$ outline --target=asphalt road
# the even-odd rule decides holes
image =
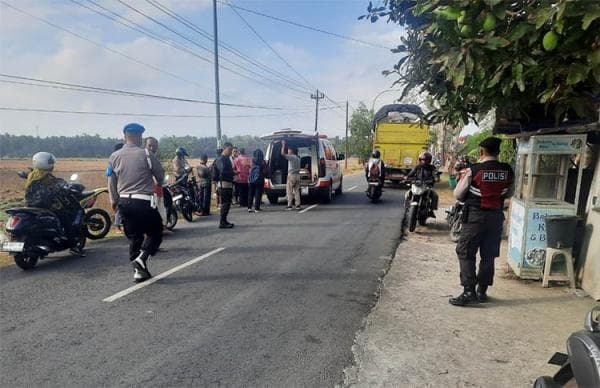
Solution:
[[[132,286],[132,271],[126,257],[126,239],[120,238],[89,244],[87,258],[76,258],[61,254],[40,262],[34,270],[25,272],[13,266],[0,269],[0,387],[45,386],[65,387],[78,386],[332,386],[342,381],[342,370],[352,363],[351,347],[355,335],[375,300],[379,277],[386,268],[398,243],[403,191],[386,188],[381,204],[370,204],[364,193],[365,185],[362,176],[345,177],[344,193],[330,204],[317,206],[302,213],[284,211],[284,205],[264,206],[264,213],[250,214],[244,209],[234,209],[229,218],[237,226],[232,230],[218,230],[216,215],[188,224],[182,221],[163,243],[164,251],[151,260],[150,268],[154,277],[185,263],[190,265],[152,283],[113,300],[108,298]]]

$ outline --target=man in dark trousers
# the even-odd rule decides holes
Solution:
[[[134,270],[134,279],[136,283],[145,281],[151,277],[147,264],[149,257],[155,255],[162,241],[163,224],[153,194],[154,178],[158,182],[164,182],[164,171],[158,159],[151,153],[146,153],[142,147],[142,134],[145,129],[140,124],[132,123],[125,126],[123,130],[125,141],[124,147],[111,155],[109,159],[109,166],[113,172],[108,178],[110,198],[113,210],[118,210],[122,216],[125,234],[130,242],[129,257]]]
[[[222,155],[215,160],[212,166],[212,179],[216,184],[217,189],[220,194],[221,205],[220,214],[220,221],[219,228],[224,229],[229,229],[234,227],[234,224],[227,221],[227,216],[230,209],[233,196],[233,188],[234,172],[231,157],[233,147],[231,143],[227,142],[223,144],[223,150]]]
[[[504,200],[512,195],[513,190],[514,172],[510,165],[498,161],[501,139],[490,137],[483,140],[480,144],[480,162],[471,166],[460,181],[454,191],[455,198],[466,203],[463,213],[463,224],[456,250],[459,259],[461,284],[464,288],[464,292],[460,295],[449,300],[452,305],[459,306],[469,305],[487,301],[487,288],[493,284],[495,258],[499,256],[504,217]],[[478,249],[481,257],[479,271],[476,275],[476,256]]]

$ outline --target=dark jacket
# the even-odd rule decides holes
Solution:
[[[74,200],[69,193],[67,188],[68,186],[67,182],[62,179],[54,177],[52,174],[48,174],[41,179],[32,181],[30,185],[26,188],[25,197],[27,206],[43,208],[56,212],[78,207]]]
[[[222,155],[215,160],[212,166],[212,178],[213,182],[221,182],[219,181],[228,182],[233,182],[234,172],[230,157]]]
[[[436,167],[430,164],[431,165],[418,165],[407,175],[407,179],[419,180],[427,184],[433,185],[435,178]]]

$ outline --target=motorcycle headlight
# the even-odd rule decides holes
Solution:
[[[411,188],[411,191],[413,195],[419,195],[423,194],[424,189],[420,186],[419,186],[413,184]]]

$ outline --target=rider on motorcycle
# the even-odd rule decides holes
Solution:
[[[188,173],[190,167],[185,157],[189,155],[186,150],[186,149],[182,147],[178,147],[176,150],[176,155],[172,162],[173,171],[176,177],[176,180],[179,180],[183,175]]]
[[[375,181],[379,181],[381,186],[383,186],[385,178],[385,166],[384,162],[380,159],[381,155],[379,150],[374,150],[369,160],[365,169],[365,176],[368,182]]]
[[[430,152],[425,151],[419,155],[419,164],[408,173],[407,178],[409,180],[419,180],[429,187],[433,187],[436,175],[436,167],[432,163],[433,156]],[[435,218],[434,210],[437,210],[439,196],[433,190],[429,190],[431,198],[431,207],[429,216]]]
[[[46,152],[37,152],[32,159],[32,166],[33,168],[27,177],[27,182],[25,188],[25,198],[28,207],[32,207],[43,208],[52,211],[59,219],[67,237],[71,241],[75,244],[81,237],[83,233],[83,229],[81,223],[83,215],[81,206],[76,198],[69,193],[69,185],[65,180],[55,177],[52,173],[56,159],[53,154]],[[80,255],[84,252],[78,248],[71,248],[72,252]]]

